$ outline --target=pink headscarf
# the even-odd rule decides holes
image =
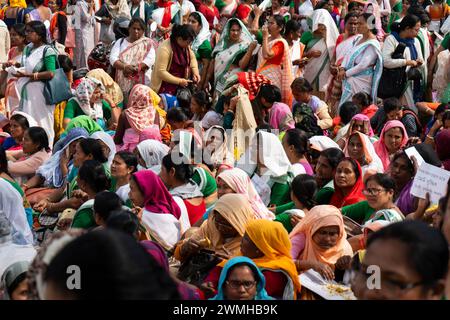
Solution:
[[[156,111],[153,105],[151,94],[151,89],[144,85],[138,84],[133,87],[130,93],[129,97],[130,97],[127,108],[124,112],[129,123],[131,127],[139,133],[153,125]]]
[[[140,135],[139,136],[139,143],[145,140],[151,140],[149,139],[160,141],[158,142],[162,142],[162,140],[160,130],[158,126],[156,125],[154,125],[142,131]]]
[[[400,147],[401,148],[405,146],[408,140],[408,135],[404,126],[400,121],[396,120],[392,120],[387,122],[384,126],[380,135],[380,140],[375,142],[374,145],[375,150],[382,162],[385,172],[388,170],[390,163],[389,153],[386,147],[384,138],[387,131],[393,128],[397,128],[397,127],[401,128],[403,132],[403,136]]]
[[[270,111],[269,122],[270,126],[274,129],[278,129],[283,131],[294,128],[295,127],[295,123],[292,117],[291,108],[290,110],[289,106],[283,103],[279,102],[275,103],[274,103]],[[291,114],[291,121],[287,122],[286,124],[287,128],[282,127],[283,123],[284,122],[287,115]]]
[[[368,124],[367,126],[368,132],[362,132],[365,134],[369,136],[370,137],[372,137],[374,134],[373,130],[371,126],[369,117],[363,114],[356,114],[351,120],[349,128],[350,131],[351,129],[354,121],[362,121]]]
[[[134,173],[133,175],[144,197],[145,209],[153,213],[172,214],[175,218],[179,219],[181,215],[181,211],[178,205],[175,201],[172,196],[167,189],[160,178],[151,170],[144,170]]]

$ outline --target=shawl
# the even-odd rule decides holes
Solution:
[[[436,151],[438,155],[440,160],[442,161],[443,165],[446,170],[450,170],[450,129],[443,129],[436,135],[435,142]]]
[[[160,214],[171,214],[177,219],[179,219],[181,215],[181,210],[180,208],[171,195],[160,178],[151,170],[143,170],[135,173],[133,175],[144,197],[145,209],[153,213]]]
[[[238,194],[242,194],[246,196],[254,212],[255,219],[264,219],[273,220],[275,217],[273,213],[265,206],[253,184],[246,172],[238,168],[234,168],[232,169],[226,170],[219,174],[218,179],[222,179],[234,192]]]
[[[261,74],[254,72],[239,72],[236,74],[240,84],[249,92],[249,96],[250,100],[253,100],[257,95],[260,87],[264,84],[272,84],[270,80],[265,76]]]
[[[153,125],[156,112],[152,102],[151,95],[152,90],[147,86],[140,84],[136,84],[133,88],[130,93],[127,109],[125,110],[125,114],[129,123],[131,127],[139,133]]]
[[[96,101],[92,107],[90,101],[91,97],[95,90],[99,87],[103,93],[106,90],[101,82],[95,79],[85,77],[80,83],[77,87],[75,91],[75,97],[73,98],[78,104],[84,113],[86,115],[94,119],[99,118],[103,118],[102,103]]]
[[[103,131],[97,131],[91,135],[91,138],[101,141],[107,145],[109,149],[109,153],[107,157],[108,158],[107,163],[108,167],[112,166],[111,165],[116,152],[116,146],[112,137],[107,133]]]
[[[360,201],[365,199],[364,195],[361,193],[364,188],[363,179],[363,175],[361,167],[358,161],[352,159],[347,157],[342,160],[341,162],[345,160],[350,161],[356,163],[358,168],[359,176],[356,181],[348,195],[344,196],[341,188],[337,185],[335,176],[334,180],[334,184],[335,190],[332,197],[330,201],[330,205],[340,208],[347,205],[354,204]]]
[[[333,19],[328,11],[324,9],[318,9],[313,12],[312,19],[313,22],[312,27],[312,31],[315,31],[318,27],[319,24],[326,26],[326,35],[325,40],[327,47],[330,59],[331,60],[334,55],[335,51],[336,41],[339,35],[339,32]]]
[[[299,233],[304,233],[306,239],[305,243],[305,247],[301,255],[300,260],[305,261],[315,261],[327,264],[334,270],[334,265],[340,257],[347,255],[353,256],[353,252],[350,244],[346,241],[347,235],[344,226],[344,222],[341,212],[335,207],[331,205],[320,205],[312,208],[306,216],[297,224],[289,235],[291,239]],[[330,226],[339,226],[339,236],[336,244],[334,247],[327,249],[320,248],[312,239],[314,235],[320,228]]]
[[[0,280],[0,289],[4,289],[3,296],[3,300],[10,300],[11,298],[8,293],[10,287],[20,275],[27,272],[29,267],[30,263],[29,261],[18,261],[9,266],[3,273]]]
[[[121,89],[118,84],[114,81],[112,77],[102,69],[98,68],[99,69],[94,69],[90,71],[86,74],[86,77],[88,77],[92,79],[95,79],[101,82],[105,88],[106,93],[111,96],[112,99],[115,104],[118,104],[123,102],[123,94]]]
[[[160,167],[163,157],[168,154],[170,148],[166,145],[156,140],[145,140],[136,145],[140,155],[144,161],[146,165],[147,169],[152,169],[152,170],[156,167]],[[159,174],[159,169],[158,172]]]
[[[223,164],[232,166],[234,164],[234,160],[233,155],[229,151],[228,138],[224,128],[217,125],[215,125],[206,131],[203,139],[204,143],[204,162],[215,166],[219,166]],[[220,137],[217,136],[219,131]]]
[[[118,19],[116,18],[123,17],[129,19],[131,19],[130,10],[128,4],[126,0],[118,0],[117,4],[114,5],[111,0],[105,0],[105,4],[107,8],[109,13],[112,17],[114,19]]]
[[[277,102],[273,104],[273,105],[270,111],[269,118],[269,122],[270,126],[274,129],[278,129],[284,131],[288,129],[295,128],[295,122],[292,116],[292,113],[290,107],[284,103]]]
[[[170,190],[170,192],[173,196],[177,196],[183,199],[191,199],[195,198],[202,197],[204,196],[200,188],[195,182],[191,181],[187,183],[177,187]]]
[[[141,0],[137,9],[139,13],[139,18],[140,18],[144,21],[146,21],[145,16],[145,1],[143,0]],[[130,14],[133,15],[136,11],[136,9],[133,13],[133,5],[131,1],[128,4],[128,5],[130,9]]]
[[[397,32],[393,31],[392,34],[398,42],[405,44],[409,49],[411,54],[411,60],[415,60],[418,58],[418,54],[417,50],[415,46],[415,40],[414,38],[410,39],[410,38],[407,39],[401,38]]]
[[[194,12],[199,15],[201,19],[201,25],[202,27],[200,31],[195,38],[191,46],[192,50],[197,53],[198,48],[202,45],[204,41],[210,40],[211,36],[211,33],[209,29],[209,24],[205,17],[201,12],[197,11]]]
[[[226,298],[224,294],[224,286],[228,276],[229,271],[234,265],[239,264],[245,264],[251,267],[251,269],[255,270],[258,284],[256,290],[255,300],[275,300],[271,297],[270,297],[265,289],[266,284],[264,275],[262,273],[258,268],[256,264],[250,259],[246,257],[236,257],[229,260],[224,266],[221,272],[218,284],[218,290],[217,295],[209,300],[225,300]]]
[[[370,120],[368,116],[363,114],[357,114],[351,119],[349,129],[350,131],[353,126],[354,121],[363,121],[364,125],[364,134],[369,136],[370,137],[374,136],[374,134],[373,130],[371,126]]]
[[[262,269],[267,269],[276,270],[280,269],[287,273],[291,279],[294,285],[294,299],[296,298],[296,294],[299,293],[301,288],[299,280],[299,276],[291,255],[291,243],[287,232],[283,225],[278,222],[265,220],[253,220],[248,223],[246,229],[246,233],[259,250],[265,255],[260,258],[253,259],[257,266]]]
[[[365,157],[365,161],[367,162],[368,169],[373,169],[377,172],[383,173],[383,165],[374,148],[368,136],[360,132],[353,132],[349,137],[344,148],[345,156],[349,157],[348,146],[351,137],[357,135],[363,147],[363,152]]]
[[[380,139],[374,143],[374,147],[377,154],[380,158],[383,164],[384,170],[387,171],[390,164],[390,160],[389,153],[385,144],[385,133],[389,130],[397,127],[401,128],[403,132],[403,136],[400,147],[401,148],[405,146],[408,140],[408,135],[404,126],[403,123],[397,120],[392,120],[385,123],[380,135]]]
[[[316,150],[320,152],[330,148],[336,148],[341,149],[337,143],[335,142],[330,138],[326,136],[314,136],[309,139],[309,142],[311,146],[311,148]]]

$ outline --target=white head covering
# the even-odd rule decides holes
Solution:
[[[260,157],[263,163],[270,172],[266,173],[273,177],[280,177],[286,175],[291,168],[291,164],[278,137],[274,134],[264,131],[259,131],[252,141],[251,145],[237,163],[237,167],[248,173],[246,174],[252,175],[257,167],[257,163],[258,151],[261,151]],[[258,137],[260,148],[258,150]]]
[[[29,124],[30,127],[37,126],[38,126],[38,124],[36,120],[30,115],[24,112],[20,111],[14,111],[12,115],[18,114],[19,115],[24,116],[27,120]]]
[[[163,157],[168,154],[170,148],[166,145],[156,140],[148,139],[150,140],[145,140],[141,142],[136,146],[141,156],[145,162],[147,169],[150,169],[159,175],[162,159]]]
[[[330,148],[337,148],[341,150],[341,149],[337,143],[335,142],[330,138],[326,136],[314,136],[309,139],[310,147],[320,152]]]
[[[3,273],[0,278],[0,290],[4,289],[3,290],[3,300],[10,300],[11,298],[8,293],[9,288],[20,275],[28,271],[29,265],[30,265],[30,261],[17,261],[19,262],[12,263]]]
[[[366,165],[362,166],[363,176],[369,170],[375,171],[375,172],[379,173],[383,173],[384,171],[383,163],[377,154],[373,145],[370,139],[367,135],[361,133],[359,136],[363,137],[364,141],[364,144],[368,152],[372,159],[372,161]],[[347,140],[343,151],[347,157],[349,155],[348,150],[348,145],[349,141]]]
[[[324,9],[318,9],[313,12],[312,18],[312,31],[315,31],[318,27],[319,24],[326,26],[326,39],[325,39],[329,54],[330,58],[334,56],[334,52],[336,44],[336,41],[339,35],[339,32],[333,19],[328,11]]]
[[[97,131],[91,135],[91,138],[98,140],[100,140],[106,144],[110,150],[108,157],[107,166],[111,166],[114,157],[116,152],[116,146],[112,137],[107,133],[103,131]]]
[[[205,40],[209,40],[211,36],[211,33],[209,29],[209,24],[207,20],[204,15],[200,12],[199,11],[195,11],[195,13],[199,15],[201,19],[201,23],[202,27],[199,33],[194,40],[192,44],[192,49],[195,53],[201,45]]]

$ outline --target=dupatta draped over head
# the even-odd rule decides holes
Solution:
[[[348,151],[350,139],[354,136],[357,136],[363,147],[363,151],[365,160],[367,164],[363,168],[364,174],[369,170],[376,172],[383,173],[383,165],[381,160],[378,156],[373,145],[370,140],[368,136],[360,132],[353,132],[349,137],[346,143],[344,150],[345,156],[349,157],[349,151]]]
[[[389,129],[400,127],[403,133],[403,136],[400,147],[401,148],[405,146],[408,140],[408,135],[404,126],[403,123],[397,120],[392,120],[387,122],[384,126],[380,135],[380,139],[374,143],[374,147],[377,154],[380,158],[383,164],[384,170],[387,171],[390,164],[390,160],[389,153],[385,144],[385,134]]]
[[[132,174],[136,181],[139,186],[144,197],[145,209],[153,213],[167,214],[171,214],[177,219],[179,219],[181,215],[181,211],[180,208],[171,195],[165,186],[162,181],[153,171],[149,170],[143,170]]]
[[[128,121],[131,127],[139,133],[152,126],[154,122],[156,112],[153,103],[152,96],[152,92],[156,95],[149,87],[141,84],[136,84],[133,88],[130,93],[127,109],[125,110],[125,114]]]
[[[137,145],[137,148],[141,157],[142,157],[146,165],[147,169],[150,169],[156,173],[159,173],[161,165],[162,159],[165,156],[169,153],[170,148],[166,145],[159,141],[155,140],[144,140]]]
[[[219,280],[218,287],[218,294],[209,300],[225,300],[226,298],[224,294],[224,286],[228,276],[230,269],[237,264],[245,264],[251,267],[256,272],[255,276],[257,277],[257,290],[255,300],[275,300],[271,297],[270,297],[265,289],[266,284],[264,275],[262,273],[258,268],[256,264],[250,259],[246,257],[236,257],[229,260],[224,266],[221,273]]]
[[[334,269],[334,265],[340,257],[347,255],[353,256],[352,248],[346,239],[347,235],[344,226],[343,218],[341,212],[335,207],[331,205],[319,205],[312,208],[306,216],[298,223],[290,234],[291,240],[297,233],[302,233],[305,235],[306,239],[305,247],[301,255],[301,261],[315,261],[327,264]],[[322,249],[312,239],[314,235],[320,228],[330,226],[339,226],[339,234],[336,245],[328,249]]]
[[[101,82],[105,88],[106,93],[111,96],[112,99],[115,104],[119,104],[119,103],[123,102],[123,94],[121,89],[118,84],[114,81],[112,77],[102,69],[98,68],[99,69],[94,69],[90,71],[86,74],[86,77],[88,77],[92,79],[95,79]]]
[[[273,220],[275,217],[273,213],[265,206],[253,184],[246,172],[238,168],[234,168],[222,172],[217,179],[221,179],[236,193],[245,195],[248,199],[253,210],[255,218],[260,219],[266,219]]]
[[[336,182],[336,177],[334,180],[334,184],[335,190],[332,197],[330,201],[330,205],[340,208],[349,205],[354,204],[361,201],[366,199],[362,193],[363,188],[364,190],[363,175],[362,170],[360,165],[358,161],[351,159],[353,158],[346,157],[341,161],[348,161],[352,163],[357,163],[358,176],[355,183],[352,188],[350,192],[346,195],[343,194],[342,189],[338,186]]]
[[[262,269],[268,269],[275,270],[280,269],[287,273],[293,283],[294,299],[296,298],[296,294],[299,293],[301,288],[296,267],[291,256],[291,243],[287,232],[283,225],[275,221],[263,220],[257,220],[251,221],[247,224],[246,233],[252,241],[264,255],[263,257],[254,259],[255,264]]]
[[[192,43],[191,47],[194,52],[197,52],[198,48],[202,45],[204,41],[209,40],[211,36],[211,33],[209,29],[209,24],[207,20],[204,15],[200,12],[199,11],[195,11],[195,13],[199,15],[201,20],[201,25],[202,27],[200,31],[197,35]]]

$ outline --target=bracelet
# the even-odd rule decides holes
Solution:
[[[36,81],[38,80],[38,73],[33,73],[33,80]]]

